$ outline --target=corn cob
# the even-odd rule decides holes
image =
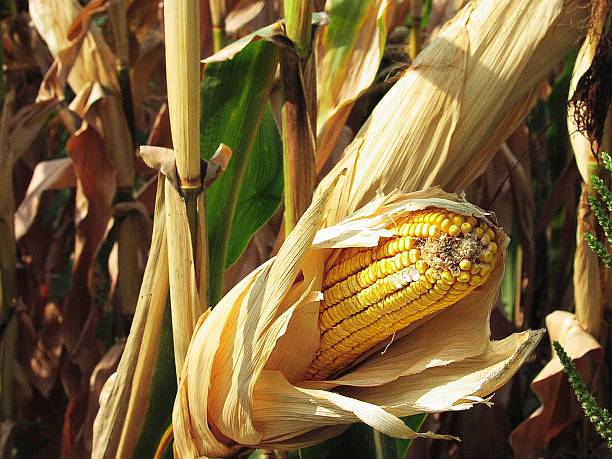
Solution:
[[[345,248],[325,270],[323,281],[323,299],[320,304],[319,325],[321,336],[320,348],[307,371],[308,379],[324,379],[337,374],[348,367],[365,352],[412,323],[441,311],[458,301],[487,280],[497,249],[494,231],[484,221],[471,216],[465,216],[443,209],[429,208],[411,213],[391,227],[396,236],[382,240],[376,248]]]

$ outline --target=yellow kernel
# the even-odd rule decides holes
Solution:
[[[429,266],[428,265],[424,260],[420,259],[416,261],[415,265],[417,270],[421,275],[425,274]]]
[[[487,251],[488,249],[492,254],[496,254],[498,249],[498,247],[496,243],[495,242],[491,242],[487,247]]]
[[[412,223],[409,226],[409,230],[408,232],[410,236],[415,236],[416,224]]]
[[[407,251],[403,251],[401,254],[401,263],[403,267],[408,267],[410,264],[409,254]]]
[[[421,236],[422,232],[422,228],[423,224],[421,223],[417,223],[415,229],[415,234],[413,234],[417,237]]]
[[[469,286],[467,282],[459,282],[455,284],[454,284],[452,288],[458,291],[463,291],[468,289],[469,287]]]
[[[460,282],[464,283],[469,281],[470,277],[470,273],[465,271],[461,271],[461,273],[457,276],[457,280]]]
[[[441,231],[448,233],[451,223],[450,219],[447,218],[443,220],[440,225]]]
[[[451,285],[455,282],[455,279],[453,275],[448,271],[443,271],[441,275],[441,279],[448,284]]]
[[[469,284],[473,286],[480,284],[482,280],[482,277],[478,275],[474,275],[470,277]]]
[[[441,289],[445,291],[449,290],[451,286],[448,283],[441,279],[440,279],[436,281],[436,285]]]
[[[455,215],[452,220],[454,225],[460,226],[465,220],[463,216],[461,215]]]
[[[460,230],[460,227],[454,224],[450,226],[448,230],[448,234],[451,236],[455,236],[459,234]]]
[[[429,228],[428,236],[432,238],[438,237],[440,234],[440,228],[436,224],[432,224]]]
[[[398,241],[398,251],[401,252],[405,251],[406,249],[406,239],[405,237],[401,237]]]
[[[476,274],[480,272],[480,268],[481,269],[479,264],[474,264],[471,269],[470,272],[472,274]]]
[[[488,263],[492,261],[493,257],[493,254],[488,250],[484,250],[481,254],[481,256],[482,260]]]
[[[483,245],[488,245],[491,240],[488,234],[486,233],[485,233],[480,240]]]
[[[473,226],[476,226],[478,222],[476,218],[472,216],[468,216],[465,220]]]
[[[481,276],[485,276],[489,274],[491,270],[491,265],[489,264],[481,264],[480,267],[480,274]]]
[[[438,213],[436,219],[435,218],[435,222],[437,225],[441,225],[441,224],[447,217],[442,213]]]
[[[420,235],[424,237],[426,237],[428,236],[430,224],[425,222],[421,228],[421,232]]]
[[[474,235],[479,238],[482,236],[483,236],[484,232],[481,227],[476,227],[474,230]]]
[[[489,227],[486,231],[486,235],[487,233],[492,241],[493,240],[495,239],[495,235],[494,231],[490,228]]]
[[[416,263],[416,261],[420,259],[420,250],[418,249],[411,249],[408,253],[410,262],[412,263]]]
[[[469,260],[465,259],[463,259],[459,264],[460,269],[466,271],[471,269],[472,264]]]
[[[424,276],[420,278],[418,282],[424,287],[425,292],[432,288],[432,283],[429,282],[425,276]]]
[[[470,233],[472,229],[472,225],[471,224],[466,222],[461,224],[460,227],[462,233],[466,234]]]
[[[425,272],[425,275],[429,281],[433,284],[434,283],[436,283],[437,279],[436,280],[435,272],[432,268],[428,268]]]
[[[400,235],[405,236],[407,236],[408,235],[409,225],[408,223],[405,223],[400,226],[398,231]]]

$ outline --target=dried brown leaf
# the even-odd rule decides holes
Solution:
[[[542,404],[528,419],[524,421],[512,432],[510,439],[515,455],[518,459],[540,457],[547,444],[566,426],[582,415],[579,404],[568,382],[559,359],[553,351],[553,358],[536,377],[531,384],[532,389],[538,396]],[[580,327],[573,314],[563,311],[555,311],[545,318],[550,341],[559,341],[571,358],[588,385],[592,380],[594,368],[594,364],[602,359],[603,352],[597,341]]]

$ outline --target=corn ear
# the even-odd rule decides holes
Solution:
[[[541,338],[542,332],[527,331],[496,342],[489,341],[489,314],[497,299],[508,238],[492,223],[485,212],[435,188],[405,195],[398,192],[379,197],[335,226],[320,229],[332,188],[318,195],[274,258],[251,273],[229,292],[211,312],[202,316],[197,324],[186,358],[173,413],[176,451],[183,457],[229,457],[253,447],[288,448],[307,446],[339,434],[349,423],[363,422],[386,434],[402,438],[439,437],[431,433],[418,433],[409,429],[397,416],[468,408],[475,403],[486,403],[486,397],[511,377]],[[402,238],[424,239],[420,257],[413,257],[416,274],[421,275],[416,265],[426,274],[427,244],[443,239],[441,224],[448,219],[443,228],[455,235],[445,238],[458,242],[480,228],[479,256],[457,252],[453,259],[461,274],[477,265],[491,264],[488,277],[469,271],[470,278],[481,275],[482,284],[470,286],[449,304],[406,326],[381,342],[370,341],[355,360],[313,370],[325,352],[323,327],[328,326],[326,313],[357,294],[355,281],[345,283],[343,288],[333,288],[381,261],[374,282],[395,275],[387,271],[398,266],[385,258],[396,258]],[[478,257],[485,253],[484,245],[494,247],[484,264]],[[357,344],[368,341],[368,337],[361,337]]]
[[[498,249],[494,232],[485,222],[441,209],[430,209],[415,212],[398,221],[390,230],[397,234],[371,249],[343,249],[335,264],[327,268],[323,278],[323,300],[320,307],[319,327],[321,332],[321,345],[316,357],[308,369],[308,379],[324,379],[344,369],[370,349],[406,327],[445,309],[486,281],[492,269],[491,263]]]

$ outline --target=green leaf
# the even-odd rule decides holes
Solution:
[[[427,413],[422,413],[415,415],[411,416],[402,418],[405,424],[413,430],[418,432],[421,428],[427,417]],[[406,456],[408,451],[412,444],[413,440],[399,439],[395,439],[397,451],[397,459],[404,459]]]
[[[227,169],[207,191],[207,219],[209,244],[211,305],[217,304],[223,289],[223,275],[225,268],[239,257],[255,231],[267,221],[280,203],[282,192],[281,171],[282,152],[279,134],[271,115],[267,102],[278,62],[278,53],[274,44],[263,39],[249,44],[229,60],[206,64],[201,91],[202,113],[200,125],[201,147],[203,159],[209,159],[222,142],[232,149],[233,154]]]
[[[228,254],[226,261],[226,267],[236,262],[245,249],[252,235],[266,223],[279,206],[283,192],[282,145],[281,139],[273,116],[271,107],[267,106],[263,114],[258,132],[238,199],[231,236],[229,241]]]
[[[315,446],[299,449],[300,459],[337,459],[358,457],[365,459],[403,459],[412,444],[412,440],[396,439],[376,431],[364,424],[352,424],[350,428],[340,435]],[[400,418],[413,430],[418,432],[427,416],[426,412],[412,416]]]

